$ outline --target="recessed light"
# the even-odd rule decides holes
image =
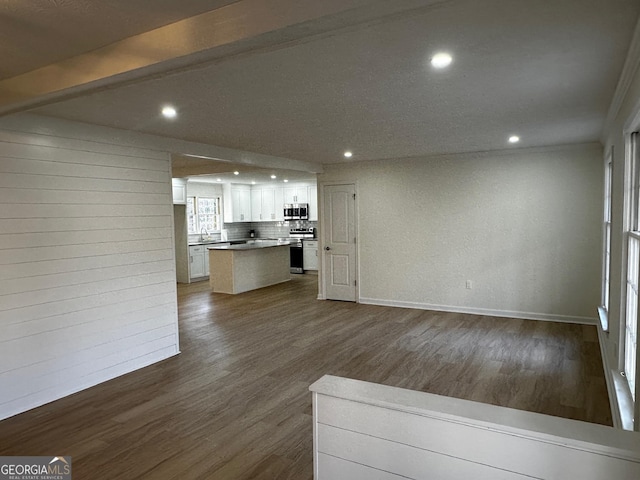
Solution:
[[[277,177],[277,176],[272,174],[271,177],[271,179],[276,179]]]
[[[254,181],[252,181],[251,184],[254,185],[257,183]]]
[[[434,68],[440,69],[445,68],[451,64],[453,60],[451,55],[445,52],[439,52],[434,55],[431,59],[431,63]]]
[[[223,180],[220,178],[215,179],[218,181],[216,182],[220,182]]]
[[[518,143],[520,141],[520,137],[516,135],[513,135],[509,137],[508,141],[513,144]]]
[[[177,112],[175,108],[171,106],[166,106],[162,108],[162,114],[165,118],[170,119],[176,118],[177,114]]]
[[[354,154],[350,151],[345,151],[344,153],[344,157],[347,158],[351,158],[353,155]]]
[[[235,175],[239,175],[240,172],[238,171],[234,171],[233,174]]]
[[[283,181],[284,183],[288,183],[288,179],[284,179]]]

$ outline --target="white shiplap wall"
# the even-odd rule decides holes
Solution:
[[[467,479],[480,480],[601,480],[605,479],[636,480],[640,477],[640,437],[635,434],[605,426],[415,391],[327,375],[310,386],[313,396],[314,442],[314,480],[387,480],[428,479],[451,480]]]
[[[179,353],[177,322],[176,285],[173,240],[170,157],[167,153],[112,143],[107,135],[81,139],[0,129],[0,420]]]

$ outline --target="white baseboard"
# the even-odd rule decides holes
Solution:
[[[527,312],[489,309],[470,307],[454,306],[430,304],[417,302],[410,302],[368,298],[361,297],[358,303],[374,305],[439,311],[489,316],[513,318],[531,320],[551,321],[558,322],[596,325],[598,320],[594,317],[585,317]]]

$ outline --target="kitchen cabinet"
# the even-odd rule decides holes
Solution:
[[[178,178],[172,178],[172,186],[173,204],[179,204],[183,205],[186,204],[187,195],[186,190],[186,180]]]
[[[303,240],[303,270],[311,270],[318,271],[318,241],[314,240]]]
[[[309,221],[318,221],[318,207],[317,188],[316,184],[308,187],[308,193],[309,215]]]
[[[294,186],[284,187],[284,203],[308,203],[308,186],[304,185],[305,186]]]
[[[245,222],[251,222],[251,187],[244,185],[227,184],[223,186],[224,210],[224,223]]]
[[[277,187],[274,189],[275,193],[275,221],[282,222],[284,221],[284,209],[283,207],[285,203],[284,198],[284,188],[280,187]]]
[[[251,189],[251,217],[252,221],[277,221],[276,202],[276,189],[271,187],[256,188],[255,187]]]
[[[208,265],[208,261],[206,262],[207,266],[205,266],[205,259],[208,260],[205,256],[208,252],[204,246],[200,245],[189,246],[190,264],[190,279],[202,278],[208,275]]]

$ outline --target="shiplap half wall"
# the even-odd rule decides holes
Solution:
[[[177,303],[173,244],[170,154],[130,146],[115,145],[104,138],[82,139],[0,130],[0,420],[169,357],[178,353]]]

